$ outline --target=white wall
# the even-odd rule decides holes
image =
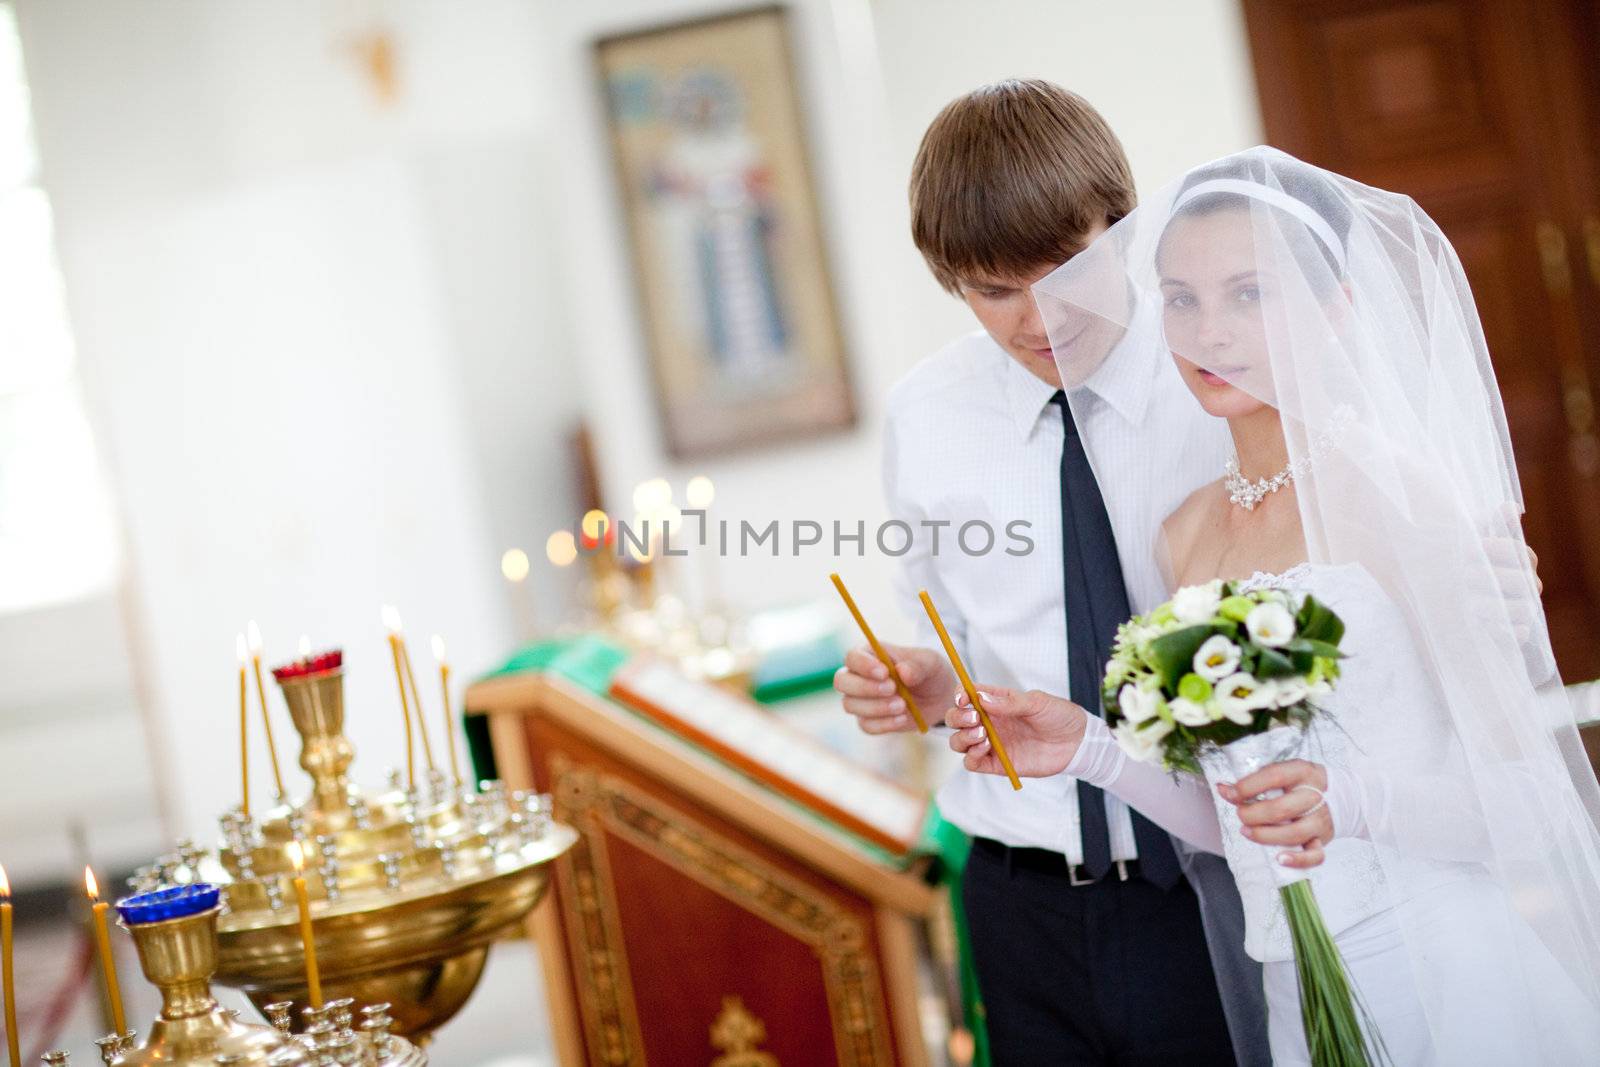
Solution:
[[[497,560],[506,543],[529,542],[569,514],[561,438],[578,405],[557,299],[549,294],[549,203],[541,151],[550,114],[535,10],[512,0],[335,7],[310,0],[265,5],[238,0],[188,0],[112,5],[83,0],[23,0],[18,7],[48,188],[57,210],[63,267],[90,398],[128,531],[158,723],[169,742],[178,831],[202,830],[238,794],[232,636],[250,616],[261,621],[271,661],[291,656],[298,634],[347,648],[347,688],[360,774],[373,779],[401,753],[394,686],[377,612],[388,601],[403,609],[429,702],[427,634],[445,633],[460,678],[505,654],[511,623]],[[397,40],[402,97],[382,108],[348,49],[349,36],[382,20]],[[254,756],[259,803],[267,781],[261,750]]]

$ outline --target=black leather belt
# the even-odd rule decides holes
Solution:
[[[1077,887],[1094,884],[1100,881],[1126,881],[1140,876],[1139,860],[1116,860],[1102,878],[1096,878],[1081,864],[1068,864],[1065,854],[1047,849],[1027,847],[1012,847],[991,839],[980,837],[974,839],[973,847],[1013,869],[1019,868],[1044,875],[1064,878],[1070,886]]]

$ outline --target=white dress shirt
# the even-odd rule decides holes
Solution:
[[[1068,668],[1062,549],[1060,464],[1065,432],[1052,387],[1027,372],[981,330],[957,340],[915,367],[890,394],[885,427],[884,480],[890,512],[918,532],[897,576],[896,588],[924,646],[940,647],[915,594],[926,587],[976,683],[1067,694]],[[1168,594],[1154,548],[1160,524],[1194,487],[1220,475],[1227,450],[1226,424],[1205,415],[1168,363],[1153,313],[1142,317],[1092,377],[1069,395],[1081,436],[1103,490],[1133,611],[1149,610]],[[1082,863],[1076,780],[1065,775],[1028,780],[1015,792],[1004,777],[976,774],[957,768],[937,793],[942,815],[964,831],[1015,847],[1036,847],[1064,853],[1069,863]],[[1137,854],[1127,807],[1109,794],[1105,799],[1112,859],[1133,859]],[[981,519],[996,531],[994,549],[970,556],[956,540],[962,524]],[[1142,441],[1135,430],[1149,414],[1180,432]],[[1022,556],[1006,529],[1022,519],[1033,548]],[[942,521],[936,555],[930,531],[920,523]],[[966,541],[975,550],[983,545],[976,527]]]

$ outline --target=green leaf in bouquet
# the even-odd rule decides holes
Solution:
[[[1255,674],[1258,678],[1271,679],[1294,676],[1303,672],[1299,671],[1290,657],[1275,649],[1267,648],[1259,648],[1256,659]]]
[[[1179,679],[1191,671],[1194,656],[1201,644],[1215,632],[1215,628],[1209,625],[1197,625],[1184,628],[1154,639],[1150,643],[1148,657],[1155,668],[1163,685],[1175,692]]]
[[[1346,658],[1346,654],[1335,645],[1327,642],[1303,637],[1299,637],[1286,643],[1283,647],[1289,652],[1309,654],[1314,657],[1321,657],[1327,659],[1337,659]]]
[[[1308,594],[1296,619],[1299,638],[1327,643],[1336,646],[1342,639],[1345,627],[1343,622],[1335,612]]]
[[[1122,718],[1120,703],[1118,699],[1119,690],[1104,690],[1102,696],[1102,704],[1103,716],[1108,725],[1115,726]]]

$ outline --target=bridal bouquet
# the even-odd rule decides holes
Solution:
[[[1285,725],[1304,727],[1316,713],[1315,700],[1330,693],[1338,677],[1343,623],[1335,613],[1308,595],[1267,588],[1242,593],[1235,583],[1215,581],[1178,590],[1173,599],[1146,615],[1133,618],[1119,628],[1103,684],[1104,715],[1123,749],[1133,758],[1199,774],[1202,754]]]
[[[1125,753],[1137,760],[1234,781],[1299,751],[1306,726],[1320,713],[1316,701],[1330,693],[1338,680],[1344,625],[1337,614],[1308,594],[1270,588],[1243,591],[1237,583],[1217,581],[1180,589],[1169,602],[1120,626],[1102,686],[1105,717]],[[1313,895],[1307,871],[1286,868],[1274,861],[1275,849],[1261,846],[1276,877],[1291,933],[1299,979],[1303,1020],[1313,1063],[1321,1067],[1351,1067],[1373,1063],[1360,1026],[1355,999],[1340,956]]]

